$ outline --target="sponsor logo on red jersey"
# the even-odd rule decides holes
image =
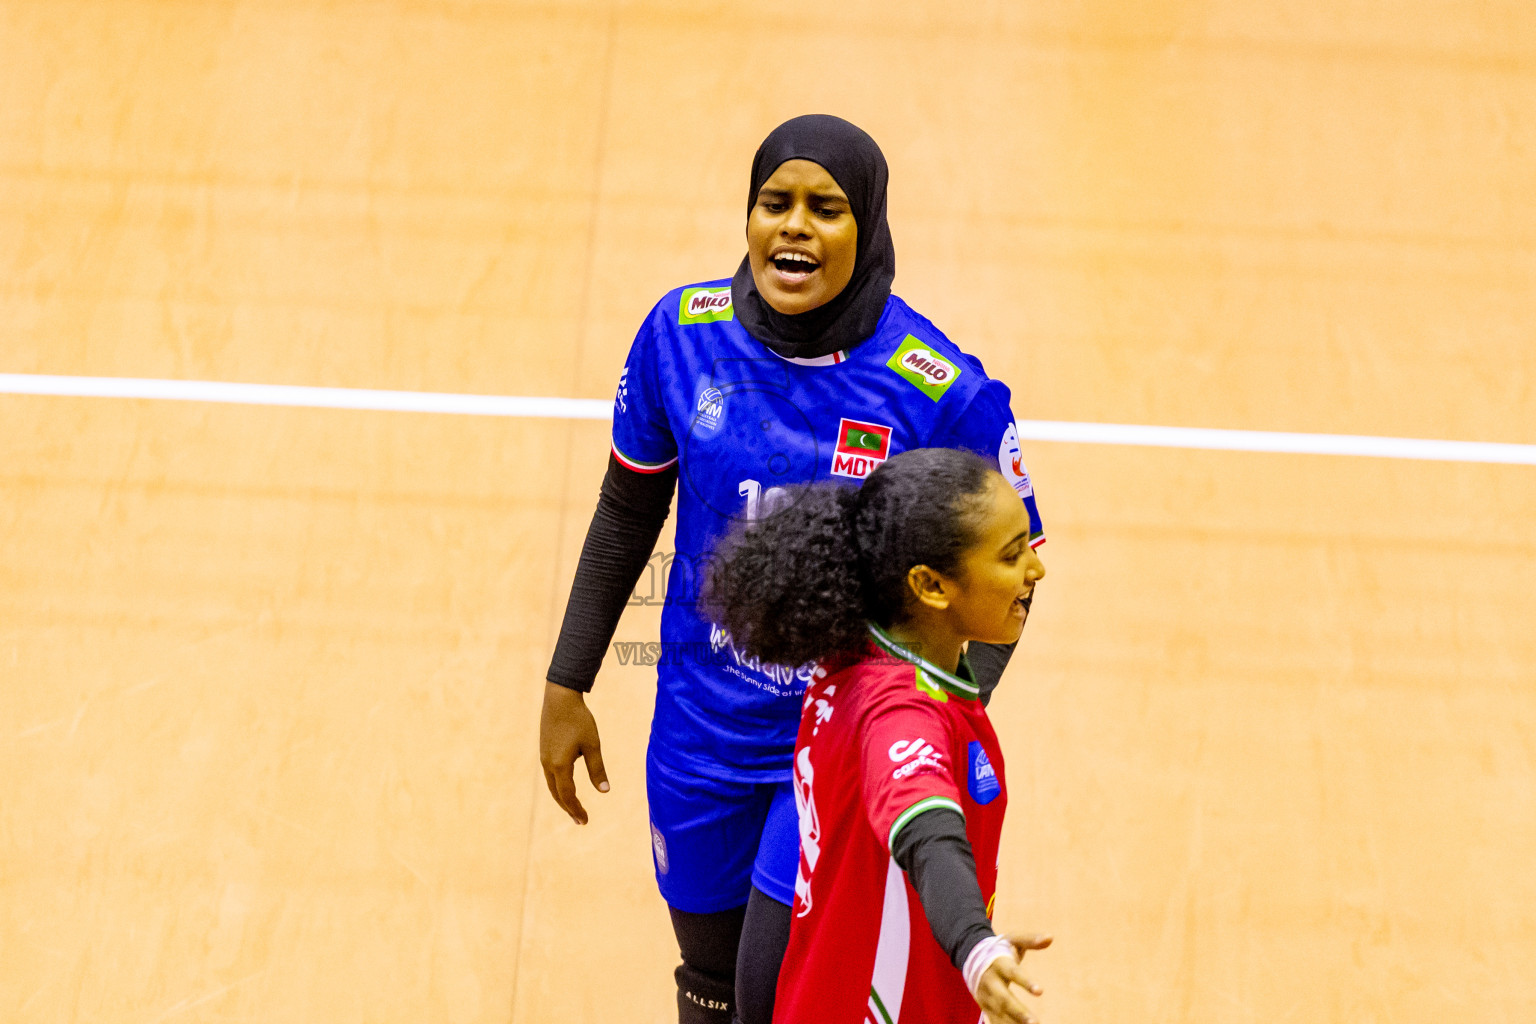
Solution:
[[[832,457],[831,474],[863,480],[889,456],[892,427],[840,417],[837,442]]]
[[[943,770],[942,755],[924,739],[920,737],[911,741],[898,741],[892,744],[888,751],[888,757],[899,765],[892,773],[892,779],[902,779],[926,768],[930,769]]]
[[[920,737],[910,741],[895,741],[888,750],[888,756],[891,761],[899,763],[914,755],[934,752],[932,746],[926,743],[925,738]]]

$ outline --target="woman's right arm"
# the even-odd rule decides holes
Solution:
[[[676,464],[656,473],[642,473],[624,467],[611,453],[597,506],[582,549],[558,639],[547,675],[540,726],[540,759],[551,795],[577,824],[586,824],[587,814],[576,794],[573,765],[579,757],[585,760],[592,784],[601,792],[608,789],[596,724],[582,697],[590,691],[622,612],[652,553],[669,511],[677,477]]]

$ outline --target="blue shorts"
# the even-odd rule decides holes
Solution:
[[[713,913],[746,905],[751,885],[783,904],[792,905],[799,857],[798,821],[791,780],[775,783],[745,783],[700,776],[663,763],[649,750],[647,756],[647,786],[653,859],[659,890],[669,906],[689,913]]]

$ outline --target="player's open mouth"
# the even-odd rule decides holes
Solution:
[[[802,283],[820,269],[820,263],[807,254],[791,251],[785,251],[775,254],[770,260],[777,275],[783,283],[790,285]]]
[[[1033,589],[1021,597],[1015,599],[1010,610],[1013,616],[1023,619],[1027,617],[1033,597]]]

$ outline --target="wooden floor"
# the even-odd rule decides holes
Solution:
[[[669,286],[730,274],[741,255],[747,167],[760,136],[788,115],[824,109],[865,125],[889,155],[899,292],[1012,385],[1019,417],[1536,443],[1536,7],[1523,0],[1322,4],[1301,0],[783,5],[641,0],[604,2],[0,1],[0,370],[525,395],[608,396],[640,318]],[[578,829],[546,797],[534,750],[541,679],[606,455],[605,423],[0,395],[0,1020],[18,1023],[664,1022],[672,1018],[671,933],[651,879],[641,771],[654,677],[610,658],[593,696],[614,788]],[[1517,467],[1034,443],[1026,447],[1050,533],[1049,578],[994,708],[1009,763],[1011,801],[997,922],[1059,937],[1037,966],[1045,1022],[1521,1022],[1536,1016],[1536,472]],[[656,609],[637,607],[618,638],[655,638]]]

